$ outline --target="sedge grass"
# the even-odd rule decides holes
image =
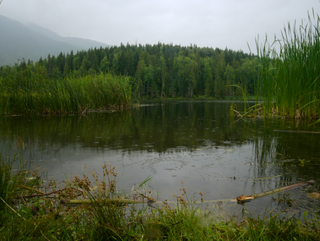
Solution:
[[[83,77],[77,78],[70,76],[64,79],[47,79],[42,66],[37,66],[33,70],[31,65],[24,68],[19,70],[7,68],[5,74],[0,79],[0,114],[12,115],[17,114],[32,114],[55,113],[67,113],[72,112],[83,113],[89,110],[105,110],[115,106],[118,108],[132,106],[131,91],[131,87],[129,78],[108,74],[88,75]]]
[[[293,26],[290,23],[283,29],[281,39],[276,39],[273,44],[279,44],[280,48],[278,52],[273,48],[269,46],[267,40],[260,46],[257,40],[257,52],[260,60],[257,83],[255,92],[257,97],[263,95],[264,103],[265,116],[271,115],[275,113],[283,117],[298,118],[319,118],[320,108],[320,20],[320,16],[312,11],[312,15],[308,14],[308,20],[306,24],[302,23],[297,27],[295,22]]]

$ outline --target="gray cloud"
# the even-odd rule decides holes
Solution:
[[[184,0],[92,0],[4,0],[0,6],[0,14],[22,22],[28,21],[50,29],[63,36],[79,37],[92,39],[113,45],[130,43],[153,44],[159,42],[186,45],[195,44],[202,46],[225,48],[248,51],[247,42],[251,45],[251,49],[255,48],[255,38],[259,35],[263,40],[266,33],[271,41],[275,33],[279,37],[284,25],[295,20],[299,23],[307,17],[307,11],[314,8],[316,13],[320,13],[320,4],[318,0],[271,0],[267,1],[255,0],[228,0],[224,1],[212,0],[200,0],[196,1]]]

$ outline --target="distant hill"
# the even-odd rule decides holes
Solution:
[[[71,51],[86,50],[92,47],[107,47],[108,45],[91,40],[78,38],[70,38],[62,37],[55,33],[49,30],[33,24],[28,24],[28,27],[16,21],[0,15],[0,66],[9,65],[13,65],[20,59],[38,61],[40,57],[45,58],[50,54],[56,56],[61,52],[67,53]]]
[[[74,45],[75,45],[86,50],[90,48],[94,48],[95,47],[100,48],[101,45],[103,48],[108,47],[111,45],[88,39],[79,38],[75,37],[63,37],[52,31],[35,24],[31,23],[27,24],[25,24],[25,26],[38,33],[45,36],[57,41],[62,42],[68,43]]]

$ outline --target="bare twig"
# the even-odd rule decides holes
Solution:
[[[291,130],[275,130],[273,131],[280,132],[286,132],[301,133],[309,133],[320,134],[320,132],[310,131],[305,131]]]
[[[18,185],[18,187],[20,187],[32,190],[38,192],[42,194],[46,194],[45,193],[35,189],[21,185]]]
[[[238,114],[238,116],[242,116],[239,112],[234,109],[232,110]]]
[[[42,233],[41,229],[40,231],[41,233],[44,238],[48,241],[51,241]]]
[[[9,205],[0,197],[1,200],[15,213],[21,218],[25,221],[27,220],[23,217]],[[51,241],[42,233],[41,229],[40,231],[42,235],[46,240]]]
[[[88,107],[80,114],[85,115],[83,114],[87,111]]]
[[[36,197],[47,196],[48,196],[52,194],[56,193],[69,189],[73,189],[75,190],[83,193],[83,191],[72,187],[70,188],[65,188],[61,189],[48,193],[39,194],[24,196],[19,197],[21,196],[14,197],[17,199],[28,198]]]
[[[9,205],[0,197],[0,198],[11,210],[24,220],[26,221],[27,220],[23,217]]]

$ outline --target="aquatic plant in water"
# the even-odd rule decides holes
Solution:
[[[308,14],[308,21],[305,25],[303,22],[297,27],[295,22],[293,26],[289,23],[282,32],[282,39],[276,39],[270,48],[267,40],[260,46],[259,40],[256,41],[257,49],[257,53],[260,59],[258,71],[258,77],[255,92],[257,98],[262,95],[264,99],[263,107],[265,110],[265,116],[272,115],[278,115],[283,117],[298,118],[319,118],[320,108],[320,41],[320,16],[312,11],[312,15]],[[277,43],[280,47],[278,52],[273,48]]]

